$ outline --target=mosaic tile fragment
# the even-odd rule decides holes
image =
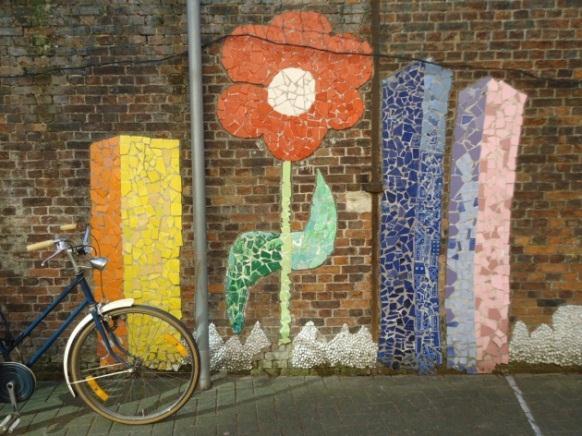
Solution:
[[[249,288],[255,284],[259,279],[281,269],[281,241],[277,233],[256,231],[244,233],[237,238],[229,252],[225,286],[226,300],[226,312],[232,328],[236,334],[240,334],[244,327],[246,306],[248,299]]]
[[[235,335],[225,342],[218,332],[214,323],[209,323],[209,343],[210,367],[213,372],[223,368],[233,372],[248,370],[252,369],[253,362],[262,351],[269,348],[270,342],[261,327],[257,320],[243,346],[239,337]]]
[[[385,364],[397,367],[401,364],[416,366],[413,267],[413,250],[414,198],[418,189],[417,165],[413,160],[413,150],[417,161],[420,142],[422,119],[422,95],[423,91],[422,68],[420,64],[413,64],[382,82],[382,115],[384,191],[381,201],[380,245],[381,278],[380,297],[381,302],[379,348],[379,360]]]
[[[182,207],[181,198],[182,190],[179,164],[180,158],[179,141],[130,136],[121,136],[120,141],[121,167],[121,198],[124,271],[124,289],[126,297],[135,298],[136,302],[153,305],[168,311],[181,319],[180,264],[180,248],[182,244]]]
[[[316,187],[313,195],[310,214],[309,218],[302,232],[292,232],[293,249],[292,254],[292,270],[300,270],[316,268],[322,265],[334,251],[335,241],[337,230],[337,212],[334,198],[330,187],[325,181],[321,173],[318,169],[316,172]]]
[[[326,342],[312,321],[308,321],[294,340],[291,356],[291,363],[292,367],[307,369],[325,365],[334,366],[343,366],[357,368],[367,368],[376,366],[378,347],[368,329],[362,326],[356,334],[351,334],[348,327],[345,323],[340,331],[331,341]]]

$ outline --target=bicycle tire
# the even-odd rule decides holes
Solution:
[[[200,364],[198,348],[192,336],[181,322],[168,312],[149,306],[137,305],[110,311],[100,316],[108,331],[110,344],[117,340],[120,346],[114,346],[118,361],[106,352],[103,342],[94,322],[89,323],[77,336],[72,345],[70,367],[71,384],[78,395],[91,410],[112,421],[130,425],[151,424],[162,420],[178,412],[190,399],[198,383]],[[147,386],[156,382],[155,386]]]

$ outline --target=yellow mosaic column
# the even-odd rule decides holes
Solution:
[[[182,243],[182,215],[179,141],[166,139],[152,139],[144,137],[120,136],[121,172],[121,223],[123,244],[124,293],[125,297],[134,298],[138,304],[147,304],[166,310],[181,319],[180,266],[179,256]],[[135,347],[141,347],[156,340],[164,340],[165,333],[156,330],[156,326],[146,325],[129,325],[130,335],[135,342],[129,346],[136,352]]]

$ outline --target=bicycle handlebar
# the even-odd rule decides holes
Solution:
[[[39,250],[50,247],[60,241],[57,239],[53,240],[47,240],[32,244],[27,245],[26,249],[28,252],[33,251]],[[58,227],[62,231],[68,231],[77,229],[77,224],[65,224]]]
[[[34,251],[50,247],[55,244],[59,240],[46,240],[36,243],[27,245],[26,250],[30,252],[30,251]]]
[[[44,266],[49,261],[60,254],[66,252],[74,268],[76,273],[79,273],[79,268],[75,260],[74,256],[88,254],[88,249],[89,228],[88,226],[84,233],[82,244],[76,246],[66,239],[51,239],[27,245],[25,249],[29,252],[43,249],[55,246],[55,250],[54,253],[42,261],[41,266]],[[77,224],[66,224],[59,227],[61,231],[73,230],[77,229]]]

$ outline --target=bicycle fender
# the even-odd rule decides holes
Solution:
[[[65,379],[68,388],[73,397],[76,397],[75,392],[70,383],[69,370],[70,351],[73,343],[76,338],[84,327],[93,321],[92,315],[88,314],[77,324],[69,337],[65,348],[63,360],[63,367]],[[103,314],[116,309],[133,306],[135,304],[135,300],[131,298],[122,299],[111,302],[101,307],[100,312]]]

